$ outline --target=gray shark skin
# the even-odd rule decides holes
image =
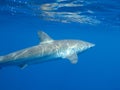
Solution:
[[[55,58],[64,58],[69,59],[72,64],[76,64],[78,62],[78,58],[77,54],[82,52],[96,45],[88,42],[87,42],[79,40],[54,40],[44,32],[43,31],[39,31],[38,34],[39,38],[41,42],[38,45],[34,46],[24,49],[18,51],[2,56],[0,56],[0,67],[15,65],[19,66],[20,68],[24,68],[29,65],[31,64],[35,64],[39,63],[53,60]]]

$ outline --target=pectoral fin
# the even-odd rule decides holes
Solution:
[[[29,65],[26,64],[22,64],[18,65],[21,69],[23,69]]]
[[[66,57],[68,59],[69,59],[72,64],[76,64],[78,61],[78,57],[76,53],[75,53],[71,55]]]

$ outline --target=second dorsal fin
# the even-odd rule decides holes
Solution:
[[[41,44],[46,43],[53,42],[54,40],[44,32],[42,31],[38,31],[38,35],[40,40],[40,43],[43,43]]]

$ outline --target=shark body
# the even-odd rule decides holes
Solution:
[[[93,44],[88,42],[87,42],[79,40],[54,40],[44,32],[40,31],[38,33],[39,38],[41,42],[38,45],[34,46],[24,49],[11,53],[8,54],[3,56],[0,56],[0,67],[15,65],[20,66],[18,67],[23,68],[31,64],[33,64],[49,61],[54,59],[55,58],[66,58],[73,64],[77,63],[78,62],[78,58],[77,54],[82,52],[96,45]]]

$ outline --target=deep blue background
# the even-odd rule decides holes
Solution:
[[[2,55],[18,50],[35,45],[39,44],[39,40],[37,34],[37,30],[41,30],[49,34],[52,38],[56,40],[63,39],[78,39],[88,41],[96,44],[96,46],[80,55],[79,56],[79,61],[76,65],[72,65],[69,61],[61,59],[57,61],[43,63],[36,65],[32,65],[22,70],[18,67],[6,67],[1,69],[0,72],[0,90],[120,90],[120,26],[104,25],[104,21],[102,24],[94,25],[85,24],[73,23],[63,23],[47,21],[42,20],[37,17],[22,15],[17,15],[13,16],[9,14],[2,14],[1,12],[0,17],[0,55]]]

